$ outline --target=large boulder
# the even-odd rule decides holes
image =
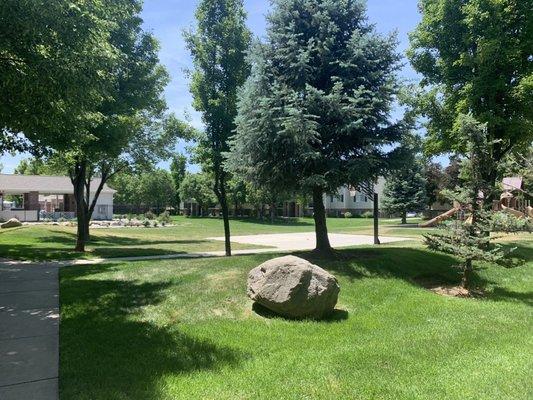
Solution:
[[[7,221],[1,224],[0,227],[1,228],[12,228],[22,226],[22,223],[16,218],[12,218]]]
[[[333,311],[337,301],[340,288],[335,277],[321,268],[301,258],[293,256],[286,256],[267,261],[250,271],[247,284],[247,294],[255,302],[280,315],[292,318],[309,318],[320,319]]]

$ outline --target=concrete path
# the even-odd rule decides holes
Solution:
[[[315,248],[316,238],[314,232],[303,232],[299,233],[269,234],[238,236],[232,236],[230,241],[238,243],[262,246],[270,246],[282,251],[290,251],[311,250]],[[367,235],[356,235],[348,234],[328,233],[331,246],[335,248],[346,247],[360,245],[369,245],[373,244],[373,236]],[[398,237],[392,237],[380,236],[381,243],[388,243],[409,240],[408,238]],[[223,237],[206,238],[210,240],[224,241]]]
[[[0,400],[58,400],[59,310],[58,266],[54,264],[14,264],[0,263]]]

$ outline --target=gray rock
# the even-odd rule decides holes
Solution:
[[[247,292],[249,298],[270,310],[283,316],[294,318],[310,318],[319,319],[334,311],[340,289],[336,277],[319,267],[303,259],[293,256],[286,256],[270,260],[251,270],[248,277]]]
[[[10,228],[22,226],[22,223],[16,218],[12,218],[5,222],[0,225],[0,228]]]

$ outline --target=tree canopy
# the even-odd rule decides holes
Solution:
[[[460,127],[461,114],[471,114],[479,123],[486,124],[489,137],[489,150],[495,163],[482,173],[494,186],[497,178],[496,165],[507,153],[530,143],[533,138],[533,65],[531,53],[533,46],[533,15],[530,1],[498,0],[420,0],[422,20],[411,36],[411,48],[408,55],[415,70],[423,75],[422,86],[426,89],[418,100],[418,109],[427,119],[426,125],[428,134],[427,151],[434,154],[449,151],[466,154],[468,143],[464,141]]]
[[[45,3],[28,0],[5,0],[0,3],[0,91],[2,98],[0,105],[0,151],[30,149],[39,153],[48,148],[65,149],[89,136],[89,128],[100,122],[101,115],[96,108],[104,99],[113,84],[113,78],[109,72],[113,65],[120,61],[119,53],[110,41],[115,25],[117,15],[131,2],[122,0],[111,3],[92,0],[74,3],[62,0],[50,0]]]

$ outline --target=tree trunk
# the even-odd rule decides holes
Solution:
[[[374,244],[378,245],[380,244],[379,235],[379,204],[378,193],[374,193],[373,196],[373,208],[374,230]]]
[[[315,225],[316,241],[316,246],[315,251],[327,254],[333,251],[330,244],[327,229],[325,208],[323,200],[323,190],[319,187],[315,187],[313,190],[314,216]]]
[[[80,252],[85,252],[85,244],[87,239],[86,232],[86,221],[87,217],[86,212],[85,197],[84,188],[85,190],[86,162],[82,161],[77,163],[71,176],[71,180],[73,184],[74,192],[74,196],[76,204],[77,232],[75,251]]]
[[[226,256],[231,256],[231,245],[230,232],[229,217],[228,206],[224,195],[220,199],[222,211],[224,227],[225,241],[225,252]]]
[[[231,256],[231,239],[229,219],[229,213],[227,199],[226,189],[225,174],[220,165],[219,164],[218,169],[215,165],[215,185],[214,190],[221,207],[223,219],[225,242],[225,256]]]
[[[276,207],[275,203],[271,203],[270,206],[270,217],[271,223],[273,223],[275,222],[276,214]]]
[[[465,262],[461,284],[463,288],[468,289],[470,289],[473,272],[472,260],[469,259]]]
[[[407,224],[407,212],[405,211],[403,212],[402,213],[401,220],[401,224]]]

